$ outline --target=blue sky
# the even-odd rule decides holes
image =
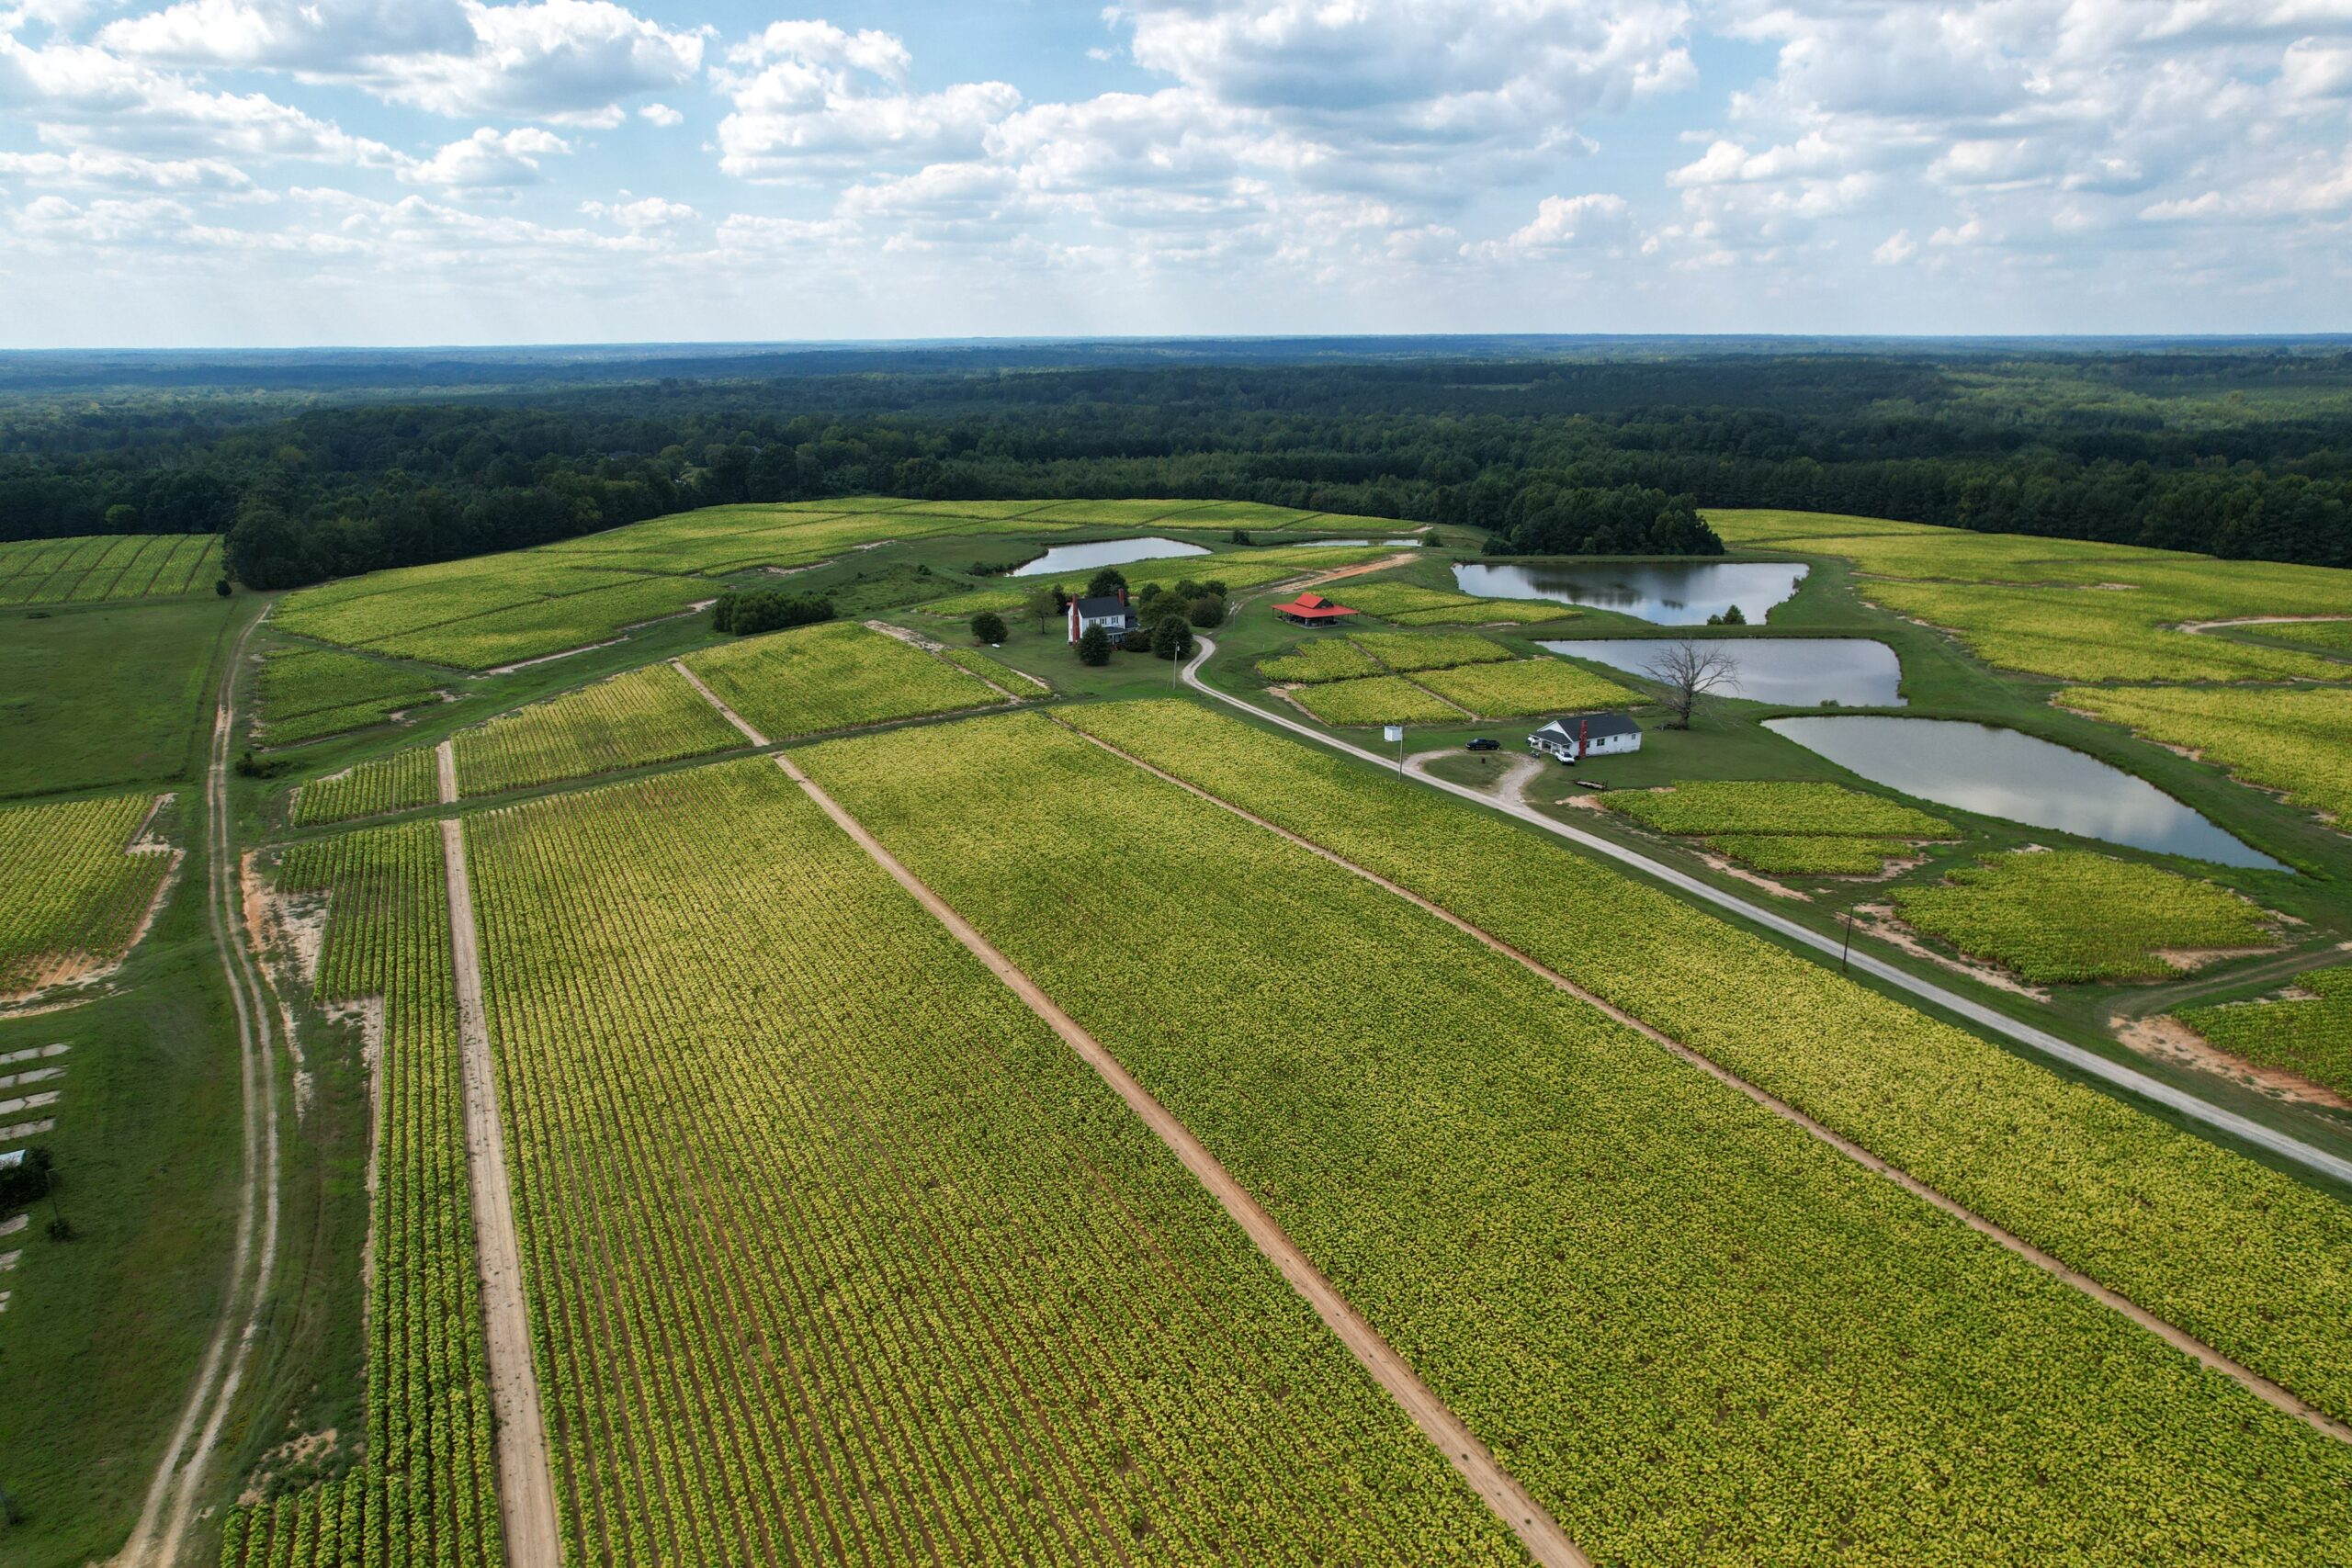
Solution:
[[[2352,0],[1134,0],[1119,6],[886,4],[825,8],[560,0],[0,0],[0,346],[616,342],[982,335],[1436,332],[2266,333],[2352,329]]]

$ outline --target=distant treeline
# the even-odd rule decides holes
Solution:
[[[1514,359],[995,369],[534,386],[519,366],[514,389],[424,403],[353,400],[286,415],[229,394],[0,399],[0,538],[109,531],[225,531],[230,570],[257,588],[526,546],[695,506],[878,491],[930,498],[1151,496],[1232,499],[1494,530],[1516,551],[1692,552],[1713,547],[1694,507],[1779,506],[2339,566],[2352,562],[2352,355],[2256,348],[2149,353],[1697,355],[1602,362]]]

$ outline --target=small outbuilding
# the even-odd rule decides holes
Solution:
[[[1610,711],[1571,715],[1552,720],[1528,737],[1531,752],[1554,757],[1564,762],[1574,762],[1591,756],[1635,752],[1641,748],[1640,727],[1624,713]]]
[[[1125,591],[1121,590],[1118,594],[1072,599],[1069,606],[1069,642],[1073,645],[1079,642],[1090,626],[1100,625],[1115,643],[1136,630],[1136,619]]]
[[[1348,619],[1359,615],[1359,611],[1337,604],[1318,593],[1306,591],[1290,602],[1272,605],[1273,613],[1284,619],[1302,626],[1320,626],[1342,624]]]

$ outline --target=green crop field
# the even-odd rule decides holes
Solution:
[[[2082,709],[2168,745],[2195,749],[2205,759],[2257,785],[2279,791],[2292,803],[2341,818],[2352,818],[2352,691],[2312,687],[2248,689],[2071,687],[2052,698],[2061,706]]]
[[[257,738],[266,746],[286,746],[383,722],[394,712],[439,700],[443,680],[416,667],[331,649],[289,648],[273,651],[259,661],[256,684]]]
[[[2182,630],[2185,625],[2252,616],[2343,614],[2346,604],[2341,574],[2323,569],[2249,562],[2217,563],[2177,552],[1871,521],[1868,531],[1843,536],[1825,531],[1826,524],[1850,522],[1797,513],[1725,510],[1706,514],[1727,543],[1842,556],[1871,577],[1860,587],[1865,596],[1894,612],[1951,630],[1978,657],[2004,668],[2065,680],[2170,682],[2281,679],[2352,680],[2352,666],[2310,654]]]
[[[1051,686],[1039,677],[1013,668],[972,648],[949,645],[939,649],[939,655],[969,672],[998,686],[1015,698],[1025,700],[1051,694]]]
[[[66,981],[119,959],[154,903],[175,859],[166,844],[138,842],[143,826],[158,808],[157,797],[138,793],[66,803],[0,807],[0,996],[18,994]]]
[[[1343,604],[1401,626],[1471,625],[1495,623],[1540,623],[1571,618],[1579,613],[1574,606],[1549,601],[1487,599],[1385,578],[1347,582],[1338,592]]]
[[[1339,726],[1362,726],[1396,723],[1432,724],[1459,721],[1464,716],[1463,711],[1400,676],[1377,675],[1303,686],[1291,694],[1300,706],[1325,723]]]
[[[766,760],[750,760],[512,808],[468,824],[481,891],[491,1026],[499,1049],[522,1227],[570,1559],[582,1562],[1035,1562],[1201,1561],[1236,1551],[1253,1563],[1381,1558],[1413,1542],[1462,1563],[1519,1562],[1496,1525],[1192,1180],[1094,1076]]]
[[[1350,640],[1390,671],[1404,673],[1512,659],[1510,650],[1476,633],[1442,633],[1423,634],[1364,631],[1350,633]]]
[[[1833,784],[1761,781],[1677,781],[1670,789],[1611,791],[1600,797],[1601,806],[1665,833],[1702,838],[1713,850],[1758,870],[1777,874],[1874,875],[1911,840],[1949,840],[1959,836],[1950,823],[1917,809]]]
[[[2127,1325],[1408,902],[1030,715],[812,747],[800,759],[814,777],[1121,1060],[1262,1202],[1599,1561],[1789,1561],[1849,1530],[1890,1562],[2192,1562],[2304,1553],[2352,1529],[2335,1491],[2352,1481],[2352,1451],[2213,1380]],[[1181,882],[1159,874],[1171,850],[1219,874]]]
[[[2178,1020],[2222,1049],[2258,1065],[2284,1068],[2352,1099],[2352,965],[2339,965],[2304,975],[2294,983],[2301,996],[2187,1009],[2176,1014]]]
[[[1385,666],[1360,648],[1352,638],[1312,637],[1300,641],[1290,652],[1257,661],[1256,671],[1272,682],[1306,683],[1344,681],[1382,674]]]
[[[113,602],[211,591],[220,571],[220,539],[210,535],[110,535],[0,543],[0,605]]]
[[[750,637],[690,656],[684,663],[745,720],[772,739],[998,705],[1009,700],[976,678],[900,639],[854,623],[830,623]]]
[[[655,664],[589,685],[456,732],[451,745],[460,795],[477,795],[729,750],[743,745],[742,736],[669,664]]]
[[[492,1418],[466,1156],[448,907],[439,832],[432,823],[410,823],[345,834],[289,851],[280,874],[286,890],[330,894],[330,916],[315,992],[322,1002],[381,1001],[366,1346],[367,1417],[361,1461],[334,1480],[231,1512],[224,1532],[222,1568],[311,1568],[311,1564],[495,1564],[504,1560],[492,1447]]]
[[[1586,989],[1806,1111],[1878,1154],[2340,1416],[2352,1416],[2352,1332],[2341,1306],[2352,1294],[2352,1213],[2340,1201],[1929,1018],[1590,859],[1357,763],[1180,702],[1069,708],[1064,717],[1147,761],[1390,878],[1515,946]]]
[[[1573,664],[1555,659],[1542,658],[1498,663],[1480,663],[1421,671],[1412,677],[1416,682],[1472,714],[1487,717],[1512,717],[1548,715],[1588,709],[1623,708],[1644,705],[1647,697]]]
[[[386,757],[368,760],[342,772],[313,780],[298,787],[289,817],[295,824],[304,826],[325,824],[433,804],[438,799],[437,763],[430,748],[412,748]]]
[[[2180,967],[2163,957],[2165,951],[2266,948],[2278,941],[2258,908],[2223,887],[2147,865],[2078,850],[2002,854],[1951,872],[1942,884],[1895,888],[1892,897],[1905,922],[1972,955],[1985,958],[2036,982],[2075,982],[2161,976]]]

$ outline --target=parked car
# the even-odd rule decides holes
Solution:
[[[1470,739],[1466,745],[1466,750],[1473,751],[1491,751],[1499,750],[1499,742],[1492,738],[1480,737]]]

